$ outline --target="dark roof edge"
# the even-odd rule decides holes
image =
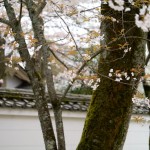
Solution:
[[[16,89],[0,88],[0,107],[6,107],[17,108],[15,107],[24,108],[36,108],[35,103],[34,95],[32,90],[20,89]],[[61,102],[61,106],[63,110],[78,111],[87,111],[87,109],[89,105],[91,97],[91,95],[73,94],[68,93],[65,99]],[[148,104],[142,102],[141,105],[138,105],[134,104],[133,107],[133,114],[149,114],[149,111]],[[57,93],[57,95],[60,99],[62,96],[62,94],[61,93]],[[50,103],[48,103],[48,107],[51,109],[52,107]]]

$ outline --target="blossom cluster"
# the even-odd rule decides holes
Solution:
[[[100,78],[95,79],[97,80],[85,78],[83,81],[86,86],[87,84],[87,86],[92,88],[94,92],[96,90],[99,85],[100,81]]]
[[[115,3],[114,5],[114,2],[111,0],[108,1],[109,6],[115,10],[120,11],[124,10],[124,0],[115,0],[116,5]]]
[[[56,76],[54,76],[55,89],[58,91],[62,91],[61,92],[65,90],[65,89],[68,85],[69,84],[73,85],[72,84],[73,80],[76,76],[76,73],[72,70],[68,70],[70,71],[66,71],[58,73]],[[75,88],[80,87],[80,83],[76,83]]]
[[[137,26],[137,27],[141,28],[144,32],[148,32],[150,29],[150,5],[143,4],[141,9],[139,9],[139,14],[135,14],[135,23]],[[110,7],[115,10],[118,11],[122,11],[126,12],[131,11],[131,7],[126,7],[125,5],[125,1],[123,0],[108,0],[108,3],[109,7]],[[135,2],[132,0],[128,0],[129,3],[131,3],[131,5],[135,5]],[[106,1],[103,2],[107,3]]]
[[[141,9],[140,10],[139,14],[136,14],[135,17],[135,22],[137,26],[137,27],[141,28],[144,32],[148,32],[150,29],[150,4],[149,6],[143,5]]]
[[[61,92],[65,90],[69,84],[72,86],[71,90],[74,90],[78,88],[82,88],[80,87],[84,84],[87,87],[89,87],[93,89],[94,91],[98,87],[100,82],[100,78],[95,77],[95,76],[90,75],[85,76],[81,76],[76,74],[75,70],[68,70],[70,71],[66,71],[58,73],[56,76],[54,76],[55,89],[58,91],[62,91]],[[86,72],[85,72],[84,75],[88,73]]]
[[[131,80],[131,76],[133,80],[137,80],[135,76],[135,74],[136,73],[132,72],[130,74],[124,71],[118,70],[114,71],[114,69],[110,69],[108,76],[109,77],[115,77],[115,79],[114,80],[118,82],[122,81],[123,79],[126,80]]]

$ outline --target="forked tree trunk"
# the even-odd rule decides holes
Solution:
[[[41,126],[46,150],[57,150],[57,148],[56,141],[52,124],[49,111],[47,104],[47,100],[45,91],[45,87],[43,79],[39,71],[35,65],[36,65],[33,60],[34,59],[31,59],[25,40],[25,39],[22,35],[21,37],[22,30],[21,26],[18,21],[16,17],[15,12],[12,6],[9,2],[8,0],[4,0],[4,5],[6,9],[7,14],[9,19],[10,24],[12,24],[12,26],[11,27],[14,34],[14,37],[16,41],[19,45],[18,51],[20,55],[22,60],[26,62],[26,68],[25,68],[31,81],[32,88],[34,93],[34,95],[36,102],[36,106],[38,113],[39,118]]]
[[[139,29],[135,26],[135,22],[134,18],[136,10],[124,13],[115,11],[108,7],[108,5],[102,5],[102,14],[106,16],[117,18],[117,22],[110,21],[110,18],[104,19],[102,23],[101,29],[105,36],[105,41],[103,41],[103,47],[107,45],[111,48],[103,50],[103,53],[100,57],[99,64],[98,73],[101,79],[100,85],[97,89],[93,94],[93,95],[87,115],[82,136],[81,140],[76,150],[122,150],[126,135],[127,131],[132,110],[132,97],[140,76],[142,72],[140,72],[142,67],[144,66],[145,42],[141,39],[144,37],[144,33]],[[119,73],[123,72],[127,72],[130,77],[130,80],[125,80],[125,77],[122,77],[124,84],[119,82],[114,81],[116,76],[111,77],[111,79],[107,78],[111,68],[116,72],[117,69]],[[124,45],[127,42],[129,45],[122,49],[120,47],[118,44]],[[131,51],[130,51],[125,54],[123,50],[127,48],[131,47]],[[135,77],[132,77],[131,73],[131,69],[134,71]],[[112,41],[115,37],[117,41],[112,42]],[[142,37],[137,39],[136,40],[135,36]],[[113,44],[108,45],[109,41]],[[136,77],[136,81],[132,78]]]
[[[57,139],[58,146],[58,150],[64,150],[66,149],[65,145],[65,141],[63,124],[62,115],[61,104],[57,97],[54,85],[52,72],[49,68],[48,70],[48,61],[50,50],[44,36],[44,29],[43,31],[44,22],[42,18],[38,13],[41,12],[46,4],[46,2],[43,3],[42,7],[40,7],[40,11],[38,11],[35,9],[36,5],[34,1],[28,0],[26,0],[27,4],[27,6],[26,4],[29,14],[29,16],[31,20],[34,33],[34,37],[38,40],[38,44],[42,45],[40,53],[42,54],[43,60],[41,61],[42,63],[42,65],[40,65],[41,70],[42,70],[41,74],[43,75],[46,80],[47,88],[48,90],[49,100],[52,104],[55,119]],[[40,59],[36,58],[38,63],[39,63],[39,60]],[[47,150],[49,150],[48,148]]]

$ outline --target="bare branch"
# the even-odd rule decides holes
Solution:
[[[88,63],[89,62],[103,51],[104,50],[99,49],[101,50],[95,52],[91,57],[89,60],[85,61],[84,62],[81,67],[80,67],[76,73],[76,75],[79,75],[84,68]],[[76,80],[76,78],[74,78],[71,83],[72,84],[69,84],[64,93],[61,99],[62,100],[63,100],[72,86],[72,85]]]
[[[98,6],[96,7],[92,7],[94,8],[86,9],[79,12],[82,13],[94,10],[100,8],[102,6]]]
[[[49,51],[50,49],[50,51],[57,60],[68,70],[69,69],[67,65],[56,55],[52,49],[48,48]]]
[[[74,38],[74,37],[68,25],[65,21],[59,14],[56,10],[54,10],[55,12],[58,16],[63,22],[67,28],[68,31],[75,45],[76,49],[83,60],[84,60],[82,54],[81,54],[75,39]],[[52,1],[53,5],[55,5],[54,1],[53,3]],[[57,5],[56,4],[56,6],[57,6]]]
[[[129,38],[133,39],[132,38],[146,40],[144,41],[150,42],[150,39],[149,38],[145,38],[136,36],[126,36],[127,40],[128,38],[131,39]]]
[[[17,22],[17,20],[14,9],[13,8],[9,2],[7,1],[9,0],[5,0],[4,3],[4,5],[6,9],[7,14],[11,24],[15,24],[14,23],[16,24]]]
[[[0,22],[5,24],[11,26],[11,25],[10,21],[2,18],[0,18]]]
[[[38,5],[40,6],[38,6],[36,12],[38,16],[42,11],[44,8],[46,4],[46,1],[44,0],[41,2],[40,1]]]
[[[26,4],[26,6],[29,6],[28,8],[29,8],[29,11],[31,11],[34,10],[36,16],[39,16],[40,13],[42,12],[46,4],[46,1],[45,0],[42,0],[43,1],[39,0],[38,4],[36,4],[35,2],[29,0],[26,0],[26,3],[25,4]],[[28,3],[30,3],[28,4]],[[29,5],[30,5],[30,6]]]
[[[64,40],[68,37],[69,33],[63,38],[61,38],[55,41],[48,42],[46,42],[51,44],[52,43],[56,43]]]
[[[20,8],[19,19],[18,23],[19,25],[21,20],[22,14],[22,10],[23,4],[22,0],[20,0]]]

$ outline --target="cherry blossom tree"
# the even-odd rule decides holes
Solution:
[[[43,134],[46,150],[65,150],[65,141],[62,117],[61,102],[65,97],[69,90],[78,88],[83,84],[93,89],[93,95],[87,116],[81,141],[77,149],[80,150],[88,149],[99,150],[122,149],[127,131],[132,109],[132,98],[141,76],[143,75],[145,63],[145,52],[146,42],[149,48],[149,38],[147,35],[150,29],[149,19],[150,9],[148,1],[116,0],[106,0],[102,1],[94,0],[89,0],[89,3],[82,1],[75,0],[71,1],[67,0],[63,0],[59,1],[55,0],[4,0],[0,2],[0,27],[1,25],[0,34],[0,51],[1,65],[16,68],[17,64],[21,64],[29,76],[36,101],[36,105]],[[51,102],[55,118],[56,125],[57,141],[56,141],[48,107],[48,101]],[[58,99],[56,91],[64,92],[62,98]],[[146,62],[150,59],[148,55]],[[7,58],[4,58],[4,51]]]
[[[120,150],[123,148],[123,144],[125,140],[126,135],[132,110],[132,97],[134,93],[140,78],[144,74],[145,58],[145,47],[148,40],[147,37],[147,33],[144,33],[149,31],[149,26],[147,22],[147,18],[149,14],[149,6],[145,5],[149,3],[142,3],[142,1],[135,1],[111,0],[102,4],[102,19],[101,32],[104,33],[105,38],[102,44],[102,53],[100,56],[98,71],[101,81],[98,87],[94,93],[91,102],[86,119],[82,136],[81,140],[77,149],[82,150],[92,149],[97,150],[101,149],[102,150]],[[142,7],[139,14],[139,9],[140,5]],[[142,18],[139,16],[143,15]],[[108,76],[110,77],[108,80]]]

